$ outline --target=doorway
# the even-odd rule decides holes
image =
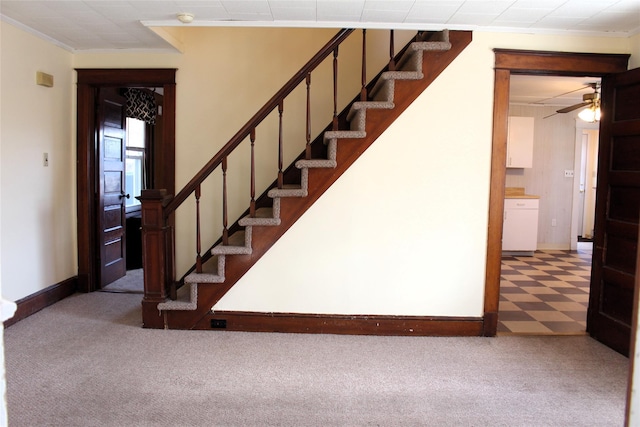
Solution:
[[[576,179],[574,183],[574,195],[572,217],[572,229],[571,233],[572,239],[577,236],[576,240],[572,242],[571,249],[578,249],[585,244],[593,242],[595,223],[595,201],[597,182],[597,166],[599,139],[599,124],[586,122],[580,120],[576,121],[575,163]]]
[[[589,125],[597,133],[598,123],[586,123],[577,116],[585,107],[583,99],[593,93],[595,84],[599,85],[601,78],[585,77],[518,75],[510,76],[509,113],[509,127],[521,125],[524,139],[531,142],[523,152],[523,159],[529,159],[505,169],[505,220],[503,228],[503,250],[502,254],[498,334],[582,335],[586,333],[586,325],[592,250],[585,248],[576,249],[578,235],[572,222],[574,211],[577,215],[581,207],[574,201],[581,175],[579,165],[595,166],[593,154],[597,151],[597,139],[591,141],[590,147],[595,149],[583,156],[584,162],[575,162],[581,158],[582,139],[576,141],[576,135],[582,135],[582,124]],[[591,197],[591,214],[592,228],[595,209],[595,198]],[[511,137],[520,133],[509,130]],[[594,192],[586,195],[596,196]]]
[[[601,77],[608,74],[625,71],[627,67],[628,55],[605,54],[587,54],[552,52],[523,51],[503,49],[494,49],[496,58],[494,96],[493,141],[491,169],[486,273],[485,279],[484,334],[488,336],[495,336],[497,329],[500,292],[501,259],[502,251],[502,228],[506,177],[505,170],[510,81],[511,74],[563,75],[570,76],[592,76]]]
[[[165,188],[171,195],[175,189],[175,69],[77,69],[77,192],[78,290],[82,292],[90,292],[100,289],[102,280],[101,275],[101,262],[99,240],[96,231],[100,222],[100,215],[98,191],[100,185],[99,166],[96,160],[99,137],[96,133],[98,112],[97,104],[100,89],[133,87],[140,88],[162,88],[163,98],[163,130],[154,152],[152,179],[156,188]]]

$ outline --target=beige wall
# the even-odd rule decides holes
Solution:
[[[1,73],[1,118],[0,122],[1,166],[1,189],[0,204],[2,237],[1,241],[2,287],[3,296],[11,300],[17,300],[77,274],[75,210],[75,148],[72,127],[73,110],[71,106],[72,82],[72,54],[3,22],[0,26],[2,48],[0,53]],[[54,87],[50,88],[36,85],[36,71],[42,71],[54,76]],[[43,155],[49,153],[49,167],[43,167]]]
[[[360,160],[274,247],[220,304],[219,308],[267,311],[478,316],[482,314],[493,93],[493,47],[594,52],[629,52],[628,40],[475,33],[473,43]],[[182,185],[294,71],[336,30],[212,28],[180,33],[184,54],[69,54],[3,24],[3,33],[11,36],[8,44],[3,36],[2,63],[2,276],[7,296],[17,299],[76,274],[75,235],[75,121],[74,68],[158,67],[177,68],[177,186]],[[48,66],[61,84],[52,90],[33,85],[34,70]],[[192,237],[179,237],[179,268],[184,269],[193,257]],[[208,208],[211,221],[209,236],[219,235],[219,208]],[[181,228],[188,229],[193,217],[189,207],[179,216]],[[44,149],[51,149],[51,166],[47,170],[40,165]],[[24,105],[7,114],[6,105],[18,100]],[[4,214],[7,203],[15,204],[16,198],[25,204]],[[244,182],[236,182],[237,193],[249,192]],[[31,230],[17,232],[24,222],[35,225]],[[327,119],[312,123],[315,130],[327,125]],[[299,59],[291,64],[279,51]],[[344,92],[342,102],[356,94]],[[236,212],[247,205],[237,201]],[[27,145],[6,141],[29,140]],[[341,89],[355,83],[341,81]],[[298,109],[285,106],[294,115]],[[26,101],[18,95],[31,94]],[[31,99],[42,101],[32,106]],[[46,230],[38,225],[45,220]]]
[[[629,69],[640,68],[640,34],[637,34],[629,39],[630,49],[629,53],[633,54],[632,55],[629,62]]]

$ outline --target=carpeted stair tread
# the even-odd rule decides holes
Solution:
[[[224,283],[224,276],[217,273],[207,273],[203,271],[202,273],[191,273],[187,275],[184,279],[184,283]]]
[[[404,70],[398,70],[394,71],[386,71],[381,74],[379,81],[390,80],[418,80],[422,78],[422,74],[418,71]]]
[[[202,273],[192,272],[184,278],[185,283],[223,283],[225,279],[224,275],[225,267],[225,255],[218,255],[211,258],[204,263],[202,267]]]
[[[327,159],[335,161],[337,158],[337,141],[336,139],[332,139],[327,142],[325,141],[327,145]]]
[[[366,138],[366,131],[340,130],[337,131],[326,131],[324,134],[324,138],[326,142],[332,139],[345,139]]]
[[[266,207],[260,208],[255,211],[255,217],[246,216],[239,220],[239,226],[276,226],[280,225],[281,221],[279,217],[275,217],[273,208]]]
[[[452,46],[450,42],[446,41],[425,41],[421,42],[415,42],[411,44],[410,49],[415,51],[419,50],[426,51],[443,51],[450,50]]]
[[[298,169],[309,168],[334,168],[337,166],[337,162],[335,160],[327,159],[311,159],[309,160],[300,160],[296,161],[295,165]]]
[[[300,185],[294,184],[286,184],[279,188],[274,188],[268,191],[268,197],[272,198],[285,197],[306,197],[308,193],[306,188],[304,188]]]
[[[197,310],[197,283],[191,283],[181,287],[178,291],[177,300],[168,300],[157,305],[158,310]]]
[[[251,240],[251,227],[249,226],[243,231],[238,231],[229,237],[228,245],[221,244],[214,247],[211,251],[212,255],[248,255],[252,253]]]
[[[424,77],[420,71],[387,71],[382,73],[380,77],[371,90],[370,96],[374,101],[381,102],[393,102],[394,98],[394,94],[395,80],[418,80]]]
[[[197,273],[193,272],[188,275],[184,278],[185,283],[223,283],[225,279],[224,277],[217,274]]]
[[[393,109],[396,105],[391,101],[375,101],[362,101],[354,102],[349,111],[347,116],[347,120],[351,122],[356,117],[358,113],[365,113],[369,109]],[[362,122],[356,126],[352,126],[352,130],[364,130],[365,118],[366,116],[362,115]]]
[[[447,41],[418,41],[412,43],[402,57],[398,62],[397,67],[398,70],[407,71],[416,71],[420,74],[420,78],[422,78],[422,74],[423,52],[428,51],[445,51],[451,49],[451,44]]]

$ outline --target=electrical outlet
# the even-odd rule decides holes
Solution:
[[[564,177],[570,178],[574,177],[574,171],[572,170],[565,170],[564,173]]]
[[[218,329],[226,329],[227,325],[227,321],[224,319],[211,319],[211,328]]]
[[[552,219],[551,224],[552,228],[553,227],[557,226],[557,219],[553,218],[555,219]]]
[[[44,167],[48,167],[49,165],[49,160],[48,153],[44,152],[46,153],[43,153],[43,165]]]

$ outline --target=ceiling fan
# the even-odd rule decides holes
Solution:
[[[571,112],[580,108],[587,107],[579,115],[583,120],[591,122],[598,121],[600,118],[600,83],[590,83],[584,87],[589,87],[593,89],[594,93],[588,93],[583,95],[583,102],[566,107],[558,110],[552,114],[544,117],[545,119],[554,115]],[[571,92],[575,92],[585,88],[580,88]]]

